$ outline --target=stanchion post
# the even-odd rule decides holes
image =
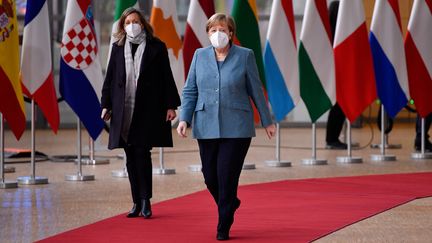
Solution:
[[[381,126],[381,143],[380,150],[381,154],[372,154],[371,156],[371,160],[374,161],[396,161],[396,156],[392,155],[386,155],[385,152],[385,147],[386,149],[385,142],[385,121],[384,123],[385,117],[385,111],[384,106],[385,105],[381,104],[381,122],[380,120]]]
[[[428,159],[432,159],[432,153],[426,153],[425,150],[425,118],[421,118],[421,151],[420,153],[416,152],[411,154],[411,158],[414,159],[419,160]]]
[[[18,177],[17,180],[19,184],[28,185],[45,184],[48,184],[48,178],[46,177],[40,177],[36,176],[35,161],[35,103],[33,98],[31,101],[31,166],[32,172],[30,176],[28,176]]]
[[[312,158],[308,159],[302,159],[302,164],[307,165],[325,165],[327,164],[327,160],[323,159],[317,159],[316,156],[316,124],[314,123],[312,123]]]
[[[276,125],[276,147],[275,145],[276,153],[276,160],[273,160],[265,161],[265,164],[270,167],[289,167],[291,166],[291,162],[287,161],[281,161],[280,158],[280,125],[278,122]]]
[[[164,151],[162,147],[160,147],[159,150],[159,156],[160,164],[160,168],[157,168],[153,169],[153,174],[162,175],[166,175],[175,174],[175,169],[169,169],[164,167]]]
[[[361,157],[354,157],[352,156],[351,141],[351,124],[349,120],[347,120],[347,129],[346,133],[347,141],[347,150],[348,156],[344,157],[337,157],[336,160],[337,162],[342,163],[362,163],[363,161]]]
[[[93,175],[83,175],[82,172],[82,153],[81,134],[81,122],[78,116],[77,121],[77,158],[78,170],[77,174],[67,175],[65,176],[65,180],[68,181],[86,181],[95,180],[95,176]]]
[[[3,115],[0,111],[0,177],[1,175],[0,182],[0,189],[16,188],[18,187],[18,183],[15,181],[7,181],[5,180],[4,169],[4,124]]]

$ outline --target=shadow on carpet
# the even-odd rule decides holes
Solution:
[[[290,180],[242,186],[238,189],[242,204],[236,215],[235,222],[230,232],[231,240],[242,242],[310,242],[354,223],[415,199],[432,196],[432,173],[415,173],[411,174],[398,174],[312,179]],[[208,191],[202,191],[159,203],[153,205],[153,217],[147,220],[140,218],[127,219],[124,214],[110,218],[47,238],[38,242],[125,242],[129,243],[138,242],[215,242],[217,218],[217,211]]]

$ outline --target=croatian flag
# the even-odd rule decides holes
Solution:
[[[363,0],[341,0],[340,3],[333,46],[334,48],[336,80],[336,99],[342,110],[350,122],[354,122],[357,117],[376,99],[376,89],[373,62],[370,47],[364,13]]]
[[[377,91],[380,100],[389,116],[394,118],[401,109],[406,106],[407,102],[408,86],[408,80],[401,23],[398,0],[377,0],[375,4],[369,39],[371,47],[373,58]]]
[[[424,118],[432,113],[432,97],[431,93],[432,89],[432,49],[430,43],[432,39],[432,33],[431,29],[432,23],[432,0],[415,0],[413,6],[410,19],[408,25],[408,30],[405,42],[405,48],[406,52],[409,81],[410,94],[414,101],[417,110],[420,116]]]
[[[99,99],[103,83],[102,71],[98,55],[98,49],[93,22],[93,16],[91,6],[91,0],[69,0],[67,6],[63,35],[61,46],[60,75],[60,91],[65,100],[83,123],[93,140],[96,140],[104,126],[104,121],[100,118],[101,110]]]
[[[273,3],[270,18],[264,54],[264,62],[267,85],[267,90],[270,103],[277,122],[280,122],[295,106],[298,102],[300,98],[298,65],[294,18],[292,4],[292,0],[275,0]]]
[[[22,55],[21,62],[21,81],[24,93],[30,98],[34,99],[45,116],[53,131],[56,133],[59,126],[59,112],[52,71],[51,48],[51,37],[49,29],[49,23],[48,6],[46,0],[27,1],[25,20],[25,24],[23,34]]]

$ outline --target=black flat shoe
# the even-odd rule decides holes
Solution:
[[[341,141],[337,141],[335,142],[330,142],[326,144],[326,149],[339,150],[343,150],[347,149],[347,144],[345,143],[339,142]]]
[[[216,239],[220,241],[221,241],[229,240],[229,232],[217,232],[217,234]]]
[[[151,205],[150,200],[146,199],[148,200],[142,200],[142,206],[141,215],[145,218],[150,218],[152,216]]]
[[[141,208],[141,204],[133,204],[133,207],[132,208],[126,216],[126,217],[130,218],[137,217],[140,215]]]

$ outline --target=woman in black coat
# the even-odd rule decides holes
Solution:
[[[176,117],[175,111],[180,104],[180,100],[173,77],[169,62],[167,49],[164,43],[153,36],[153,30],[139,11],[133,8],[128,8],[123,13],[118,24],[118,32],[114,34],[118,41],[113,44],[107,71],[102,91],[102,118],[106,121],[111,119],[108,149],[124,148],[127,160],[126,165],[130,182],[133,201],[133,207],[126,217],[137,217],[141,215],[145,218],[149,218],[152,214],[150,202],[152,195],[152,167],[150,150],[154,147],[172,147],[171,121]]]

